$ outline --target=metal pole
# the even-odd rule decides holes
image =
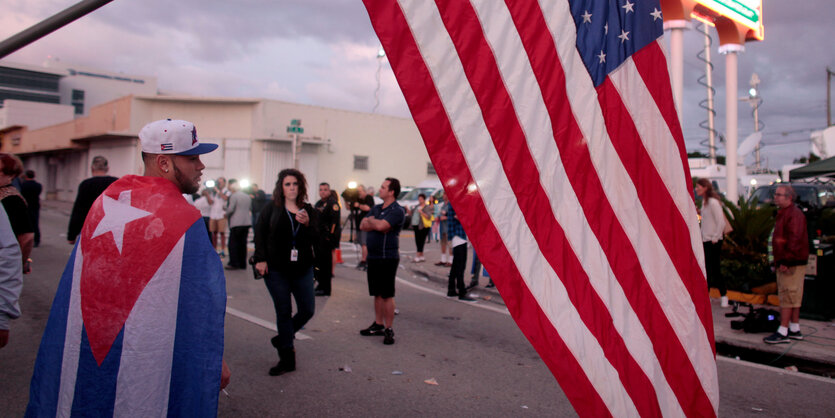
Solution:
[[[759,103],[758,102],[759,98],[754,98],[754,113],[755,133],[759,131],[758,112]],[[756,158],[755,166],[758,173],[761,168],[761,157],[760,155],[761,143],[758,143],[755,149],[755,160]]]
[[[712,66],[710,54],[710,50],[711,42],[709,32],[708,24],[703,24],[702,26],[705,37],[705,52],[706,70],[707,98],[707,104],[709,143],[709,152],[710,164],[714,166],[717,162],[716,157],[716,151],[714,121],[714,95],[712,79]]]
[[[3,58],[10,54],[39,39],[112,1],[113,0],[82,0],[82,1],[8,38],[0,43],[0,58]]]
[[[726,153],[727,187],[726,198],[732,202],[737,202],[738,198],[737,150],[738,144],[738,134],[737,130],[738,116],[738,99],[737,94],[738,82],[737,78],[738,74],[738,56],[736,50],[729,50],[726,55]]]
[[[827,127],[832,126],[831,119],[831,77],[835,72],[831,71],[828,66],[826,69],[827,73]]]
[[[686,25],[686,21],[676,21],[666,22],[665,27],[670,27],[670,72],[674,98],[680,124],[684,123],[681,110],[681,104],[683,93],[683,32]]]
[[[299,157],[297,149],[298,138],[298,134],[292,134],[290,135],[292,140],[291,144],[292,146],[292,151],[293,167],[298,170],[299,168]]]

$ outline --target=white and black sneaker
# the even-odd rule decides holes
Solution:
[[[799,331],[794,332],[790,330],[789,330],[787,335],[789,339],[798,340],[803,340],[804,338],[801,332]]]
[[[385,329],[384,325],[375,322],[366,329],[360,330],[360,334],[364,336],[374,336],[383,335],[383,330]]]

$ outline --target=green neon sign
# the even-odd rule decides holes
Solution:
[[[763,2],[760,0],[753,1],[737,0],[695,0],[700,4],[722,15],[740,23],[753,29],[757,29],[760,25],[761,16],[759,11]]]

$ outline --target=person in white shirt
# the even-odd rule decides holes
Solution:
[[[709,180],[703,178],[698,180],[695,189],[697,195],[702,197],[701,220],[700,229],[701,229],[705,258],[705,267],[708,285],[717,287],[720,293],[722,307],[728,307],[727,288],[720,271],[720,256],[723,240],[723,233],[725,225],[725,218],[719,196],[714,190]]]
[[[211,193],[209,189],[203,189],[200,197],[193,202],[194,206],[201,212],[201,216],[206,226],[207,231],[209,231],[208,237],[211,242],[213,236],[209,229],[210,225],[211,208],[213,200],[211,198]]]
[[[218,177],[215,187],[211,189],[211,195],[212,203],[210,215],[210,222],[209,229],[212,235],[212,242],[217,250],[218,246],[218,239],[220,250],[219,255],[225,258],[226,246],[226,232],[228,228],[228,224],[225,211],[226,203],[231,193],[226,187],[226,179],[223,177]]]

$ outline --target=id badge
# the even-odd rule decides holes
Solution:
[[[290,257],[290,261],[293,262],[299,261],[298,260],[298,251],[296,248],[292,248],[294,249],[291,249]]]

